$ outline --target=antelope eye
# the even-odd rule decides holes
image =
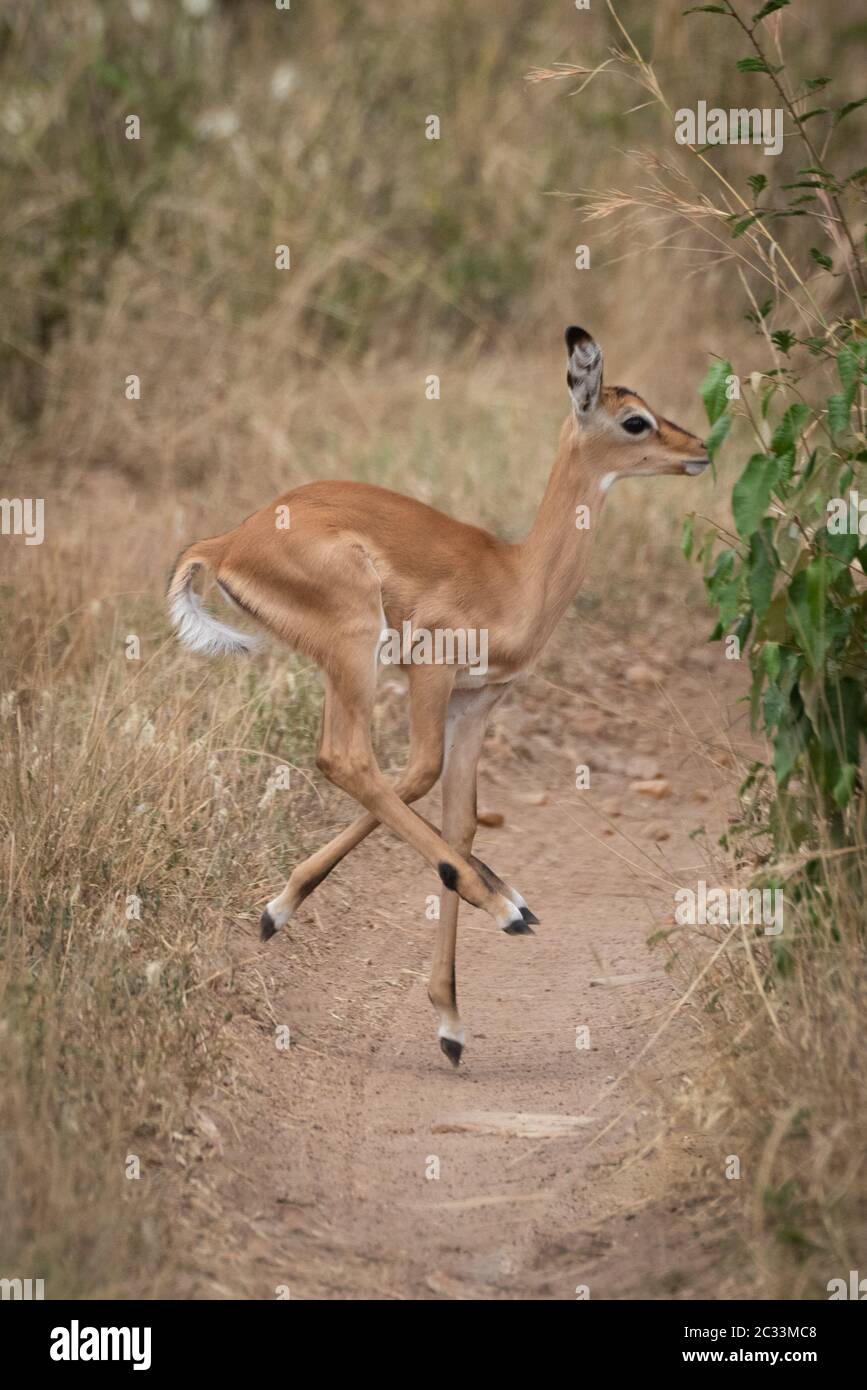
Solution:
[[[630,434],[637,435],[651,428],[650,423],[642,416],[634,415],[622,421],[622,428]]]

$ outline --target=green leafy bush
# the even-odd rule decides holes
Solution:
[[[813,92],[830,84],[826,76],[792,82],[784,65],[771,63],[762,34],[762,20],[788,5],[788,0],[775,0],[746,23],[731,3],[714,10],[739,26],[755,52],[748,68],[742,59],[737,68],[771,84],[802,148],[804,162],[785,183],[757,174],[749,178],[752,207],[727,217],[731,239],[747,238],[759,274],[774,288],[771,296],[748,314],[767,347],[768,366],[741,384],[728,361],[714,362],[701,388],[710,427],[709,448],[713,456],[740,415],[756,443],[730,494],[735,535],[714,529],[699,547],[708,595],[718,617],[711,639],[732,638],[747,648],[752,673],[751,710],[753,725],[763,727],[772,747],[772,766],[754,765],[744,787],[753,828],[764,810],[775,853],[817,844],[824,834],[838,847],[858,840],[863,797],[860,744],[865,731],[865,630],[867,622],[867,517],[858,510],[858,488],[865,476],[864,389],[867,379],[867,323],[864,318],[865,265],[850,228],[851,204],[862,201],[863,169],[848,173],[830,170],[828,151],[840,124],[862,101],[808,110]],[[783,219],[809,217],[809,236],[780,241],[769,227]],[[821,158],[805,125],[815,117],[826,124]],[[691,555],[694,544],[691,518],[684,533],[684,551]]]

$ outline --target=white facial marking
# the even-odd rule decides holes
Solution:
[[[601,489],[603,493],[606,493],[617,479],[618,475],[615,471],[608,471],[603,477],[601,481]]]

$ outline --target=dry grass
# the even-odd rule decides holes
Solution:
[[[699,1040],[691,1084],[676,1123],[702,1135],[707,1159],[706,1194],[724,1195],[726,1235],[730,1297],[769,1299],[828,1298],[828,1282],[862,1267],[867,1221],[866,1137],[860,1044],[867,1024],[867,973],[863,943],[864,865],[852,866],[831,859],[827,865],[823,912],[785,901],[784,949],[750,928],[706,928],[700,933],[676,933],[671,939],[685,983],[698,980],[694,1020]],[[739,878],[730,865],[716,863],[711,882],[733,885]],[[731,1155],[740,1161],[739,1177],[731,1179]]]
[[[58,556],[39,569],[43,613],[56,620],[19,646],[25,671],[4,696],[1,817],[5,879],[0,997],[3,1001],[2,1158],[2,1268],[39,1271],[52,1297],[159,1293],[171,1269],[173,1235],[162,1197],[176,1161],[182,1164],[191,1102],[204,1075],[213,1084],[221,1071],[220,1026],[239,999],[226,937],[255,920],[257,903],[294,850],[293,819],[300,805],[318,699],[310,677],[276,661],[253,668],[188,664],[166,644],[155,604],[105,595],[69,612],[64,565]],[[292,792],[269,790],[269,778],[279,765],[291,766]],[[125,640],[131,632],[141,637],[142,660],[126,661]],[[140,1157],[144,1181],[128,1180],[129,1155]],[[84,572],[82,582],[96,590],[95,574]]]

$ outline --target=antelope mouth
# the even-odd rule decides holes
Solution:
[[[701,473],[708,467],[710,462],[708,458],[701,458],[687,461],[684,465],[684,471],[687,476],[695,476]]]

